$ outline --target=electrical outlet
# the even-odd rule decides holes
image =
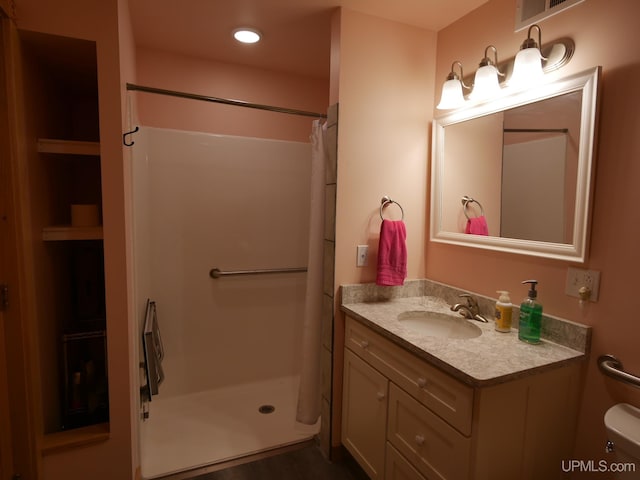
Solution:
[[[598,300],[599,285],[600,279],[600,271],[588,270],[569,267],[567,275],[565,293],[570,296],[580,298],[579,289],[582,287],[586,287],[592,290],[588,301],[595,302]]]
[[[357,252],[356,265],[357,267],[361,267],[368,266],[368,245],[358,245],[357,248]]]

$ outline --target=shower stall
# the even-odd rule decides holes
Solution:
[[[311,149],[310,143],[231,136],[147,127],[141,127],[135,134],[132,158],[132,183],[135,286],[135,299],[139,330],[143,334],[148,301],[155,306],[157,323],[154,341],[162,354],[158,363],[163,375],[153,394],[145,395],[140,433],[141,472],[146,479],[211,468],[250,455],[310,440],[319,432],[320,420],[311,426],[295,421],[302,359],[309,236]],[[246,272],[276,269],[284,271],[253,275]],[[141,375],[141,386],[148,381]]]

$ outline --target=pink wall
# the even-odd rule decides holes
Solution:
[[[137,52],[137,83],[141,85],[217,97],[315,112],[325,114],[329,105],[329,80],[285,74],[273,71],[207,60],[141,48]],[[146,126],[286,140],[308,141],[313,117],[287,115],[259,110],[137,92],[140,122]]]
[[[340,24],[339,98],[338,185],[337,198],[335,284],[375,282],[377,245],[381,221],[379,210],[381,197],[388,195],[403,206],[407,228],[408,278],[423,277],[427,186],[427,163],[429,139],[428,125],[433,107],[433,60],[435,53],[435,33],[343,9]],[[369,244],[369,267],[355,267],[357,244]],[[390,206],[384,218],[400,219],[398,207]]]
[[[637,108],[640,103],[640,50],[628,47],[637,40],[637,20],[640,16],[640,3],[635,0],[589,0],[541,23],[543,42],[566,36],[573,38],[576,44],[574,59],[555,75],[572,74],[600,64],[603,68],[602,97],[590,254],[585,267],[601,271],[600,299],[581,310],[577,300],[564,294],[568,263],[431,243],[426,246],[426,277],[493,297],[496,289],[509,289],[515,302],[526,293],[520,281],[533,277],[540,281],[540,297],[546,312],[593,326],[592,354],[589,358],[580,413],[575,458],[586,460],[603,458],[605,435],[602,416],[608,407],[623,401],[640,406],[640,392],[600,375],[596,363],[597,357],[606,352],[620,357],[628,371],[640,373],[640,358],[637,354],[637,341],[640,329],[637,325],[637,316],[629,305],[638,296],[634,267],[640,264],[640,251],[637,246],[640,229],[640,211],[634,198],[640,173],[638,132],[640,128],[640,115]],[[492,0],[438,34],[437,70],[436,81],[438,91],[453,60],[461,60],[469,72],[474,71],[486,45],[494,44],[502,58],[513,57],[527,32],[514,33],[515,4],[514,0]]]

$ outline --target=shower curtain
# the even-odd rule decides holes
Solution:
[[[325,165],[327,156],[325,146],[326,124],[322,124],[320,120],[315,120],[312,125],[312,132],[310,136],[312,150],[311,157],[310,213],[308,267],[304,317],[303,321],[302,362],[296,420],[302,424],[315,424],[320,416],[321,406],[321,341],[323,290],[324,213],[325,197]]]

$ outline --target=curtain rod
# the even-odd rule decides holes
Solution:
[[[502,130],[506,133],[525,133],[529,132],[536,133],[568,133],[569,130],[567,128],[555,129],[510,129],[509,128]]]
[[[327,118],[326,114],[287,108],[258,104],[237,100],[214,97],[201,95],[158,88],[143,86],[127,83],[126,86],[127,90],[145,92],[190,99],[243,107],[264,110],[281,113],[318,118]]]

